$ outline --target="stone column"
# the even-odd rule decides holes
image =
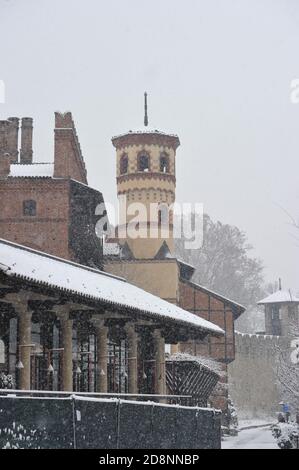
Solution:
[[[61,323],[62,331],[62,346],[64,349],[62,355],[62,373],[63,391],[73,391],[73,362],[72,345],[72,341],[73,321],[68,319],[62,319]]]
[[[31,386],[31,347],[29,346],[31,343],[31,312],[27,312],[27,308],[20,307],[19,311],[20,310],[18,318],[19,326],[19,359],[22,363],[24,367],[20,369],[20,390],[30,390]]]
[[[165,365],[165,343],[164,339],[161,335],[160,330],[155,330],[154,334],[155,352],[156,375],[155,380],[155,393],[163,396],[166,392],[166,388]]]
[[[108,383],[107,378],[107,372],[108,350],[108,343],[107,345],[108,337],[108,328],[102,323],[101,325],[97,325],[96,328],[97,352],[97,369],[96,367],[97,373],[97,392],[102,393],[107,393],[107,387]]]
[[[138,361],[138,336],[134,326],[129,324],[125,329],[127,334],[128,348],[128,392],[132,394],[138,394],[138,367],[137,369]]]

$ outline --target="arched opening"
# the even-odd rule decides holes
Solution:
[[[150,169],[150,160],[149,155],[145,153],[141,153],[138,157],[138,171],[141,172],[148,172]]]
[[[125,154],[121,156],[120,161],[120,174],[122,175],[127,173],[128,171],[128,156]]]
[[[169,159],[167,155],[165,154],[161,154],[160,159],[160,172],[165,173],[169,173]]]

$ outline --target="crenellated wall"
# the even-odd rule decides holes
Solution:
[[[235,361],[228,365],[229,393],[237,408],[241,417],[269,417],[274,416],[279,409],[279,404],[280,400],[279,393],[276,383],[277,357],[276,346],[284,344],[285,339],[278,336],[260,335],[235,333]]]

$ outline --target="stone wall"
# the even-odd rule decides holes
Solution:
[[[267,417],[274,416],[279,409],[280,396],[276,383],[277,359],[276,350],[276,346],[283,343],[283,338],[276,336],[252,335],[248,334],[236,333],[235,338],[235,361],[228,365],[229,393],[237,408],[239,413],[239,417]]]

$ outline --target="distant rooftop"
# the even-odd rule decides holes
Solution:
[[[258,304],[259,305],[269,304],[274,303],[291,303],[289,302],[295,303],[299,303],[299,298],[292,294],[291,290],[278,290],[278,291],[259,301]]]

